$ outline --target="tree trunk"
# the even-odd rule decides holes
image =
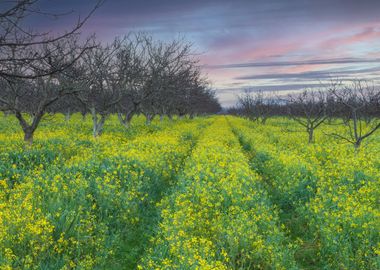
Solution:
[[[314,133],[314,129],[313,128],[309,128],[308,131],[309,139],[308,137],[308,142],[309,144],[313,143],[314,138],[313,133]]]
[[[98,122],[97,114],[95,108],[92,108],[90,109],[93,122],[93,136],[95,137],[97,136],[97,132],[98,126],[97,128]]]
[[[101,135],[103,131],[104,125],[106,119],[106,115],[102,114],[101,117],[100,122],[98,128],[99,128],[98,132],[98,136],[99,136]]]
[[[355,152],[358,152],[360,148],[361,144],[361,141],[363,140],[359,139],[355,142],[354,146],[355,148]]]
[[[119,121],[125,128],[129,128],[131,120],[132,120],[133,116],[134,115],[132,111],[128,111],[130,112],[125,113],[124,117],[122,113],[118,113],[118,117]]]
[[[24,133],[24,142],[28,144],[28,145],[32,145],[34,133],[38,126],[44,114],[43,112],[39,112],[32,116],[32,123],[30,124],[25,120],[21,112],[17,111],[16,110],[15,115],[19,122],[21,126]]]
[[[98,116],[95,108],[91,108],[90,110],[92,115],[93,125],[93,134],[94,138],[96,138],[100,136],[102,134],[104,125],[106,118],[106,114],[102,114],[101,113],[100,118],[98,121]]]
[[[33,143],[33,139],[34,131],[30,129],[26,129],[25,131],[24,129],[24,142],[29,145],[31,146]]]
[[[150,125],[153,118],[153,115],[151,114],[147,114],[145,115],[146,119],[146,125]]]
[[[353,129],[353,133],[355,134],[353,134],[357,144],[359,140],[358,129],[358,120],[356,110],[353,110],[352,113]],[[360,147],[360,143],[359,141],[359,145]]]
[[[71,116],[71,111],[72,110],[68,109],[65,115],[65,121],[69,121]]]

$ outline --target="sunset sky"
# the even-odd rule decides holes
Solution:
[[[276,0],[258,1],[194,0],[190,1],[172,0],[108,0],[91,18],[83,29],[86,34],[95,32],[99,40],[110,41],[117,35],[123,35],[133,31],[146,31],[158,38],[168,40],[181,36],[192,42],[199,55],[204,71],[209,77],[222,105],[226,106],[233,105],[236,100],[236,95],[246,88],[266,90],[292,91],[306,88],[319,87],[320,83],[335,78],[346,80],[354,78],[372,79],[376,83],[380,76],[380,0]],[[41,0],[43,10],[54,12],[74,10],[84,16],[95,0]],[[53,31],[68,28],[73,23],[68,17],[49,24]],[[32,22],[41,27],[42,21]]]

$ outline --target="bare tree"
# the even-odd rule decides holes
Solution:
[[[351,143],[357,150],[361,146],[362,142],[380,129],[380,88],[361,80],[355,80],[349,85],[344,85],[338,79],[325,84],[321,84],[322,88],[315,90],[306,90],[300,93],[290,94],[285,98],[278,97],[276,102],[268,104],[270,115],[283,116],[287,116],[293,119],[303,127],[307,133],[309,143],[313,142],[315,130],[328,120],[330,125],[339,125],[344,124],[347,128],[345,134],[333,133],[327,134]],[[247,117],[253,120],[258,120],[260,113],[256,105],[264,103],[262,98],[259,94],[255,96],[247,90],[243,95],[239,96],[237,104],[235,108],[230,109],[230,113]],[[339,119],[343,123],[338,123]]]
[[[146,87],[149,76],[149,65],[150,61],[148,51],[148,47],[151,42],[149,37],[145,34],[142,33],[132,34],[124,38],[124,42],[122,43],[121,47],[116,56],[118,75],[120,82],[120,86],[122,93],[121,101],[117,105],[117,112],[120,123],[125,127],[128,128],[131,120],[134,115],[140,111],[140,107],[143,101],[149,97],[152,93],[149,88]]]
[[[73,93],[72,83],[74,79],[64,81],[63,77],[69,76],[74,65],[90,47],[89,39],[79,43],[79,31],[96,9],[101,5],[103,1],[98,1],[94,7],[84,19],[78,18],[71,29],[63,33],[54,36],[49,32],[38,32],[26,27],[25,18],[42,16],[55,17],[64,16],[69,14],[49,14],[42,11],[38,8],[38,0],[17,0],[13,1],[4,1],[0,3],[0,79],[2,87],[0,91],[0,109],[14,113],[24,132],[24,140],[31,145],[34,133],[46,112],[61,98]]]
[[[148,70],[149,78],[146,85],[147,92],[152,94],[142,103],[142,113],[146,116],[148,125],[153,117],[153,116],[160,113],[160,107],[165,109],[170,107],[170,102],[175,97],[185,73],[190,69],[191,69],[196,61],[192,58],[191,44],[186,42],[182,39],[177,39],[168,43],[160,41],[156,42],[148,42],[148,49],[150,61],[149,62]]]
[[[254,99],[251,94],[250,90],[246,89],[244,92],[244,94],[238,96],[237,106],[239,109],[242,115],[246,117],[251,120],[255,120],[254,113],[254,106],[255,102]]]
[[[37,32],[26,27],[25,19],[31,17],[35,18],[40,17],[56,17],[68,15],[67,13],[61,14],[49,14],[40,10],[38,6],[39,0],[13,0],[0,2],[0,76],[8,80],[15,78],[34,78],[49,75],[60,72],[72,64],[72,62],[67,62],[63,65],[54,67],[42,64],[45,60],[49,59],[54,51],[50,50],[40,50],[40,46],[55,44],[58,42],[65,42],[71,40],[74,36],[78,36],[81,28],[94,12],[103,2],[103,0],[99,0],[88,14],[82,19],[79,17],[70,30],[58,35],[54,36],[49,32]],[[38,73],[34,72],[36,68],[40,69]],[[73,62],[78,59],[72,59]],[[17,65],[19,68],[14,69]],[[19,69],[23,69],[21,73]]]
[[[332,133],[331,135],[344,140],[354,145],[355,149],[359,149],[363,141],[375,133],[380,127],[379,112],[380,114],[380,89],[372,85],[365,81],[354,80],[351,85],[345,86],[339,89],[334,89],[332,92],[336,99],[337,105],[341,108],[340,112],[343,117],[343,122],[347,129],[347,134]]]
[[[83,52],[83,48],[78,45],[77,39],[73,36],[71,40],[57,41],[53,43],[42,44],[37,48],[50,56],[47,58],[41,58],[39,63],[35,66],[29,68],[28,72],[33,78],[23,77],[25,70],[17,65],[13,66],[12,74],[21,74],[11,79],[1,79],[2,88],[0,90],[0,109],[13,112],[18,120],[24,132],[24,140],[30,144],[33,142],[33,136],[42,118],[53,104],[63,97],[75,93],[75,67],[73,64]],[[61,73],[52,73],[48,75],[41,76],[45,71],[62,69],[64,67]],[[25,115],[29,115],[29,122]],[[42,65],[43,69],[39,69]]]
[[[327,109],[327,103],[329,92],[325,90],[305,90],[301,93],[293,94],[289,95],[287,100],[288,104],[287,105],[289,116],[298,123],[303,126],[308,134],[308,142],[311,143],[314,141],[314,131],[319,127],[326,121],[329,116]]]
[[[255,91],[253,92],[247,88],[244,93],[238,97],[238,105],[241,109],[242,114],[254,121],[258,121],[263,124],[265,124],[267,120],[270,116],[272,112],[273,105],[277,102],[274,94],[269,92],[266,96],[263,91]]]
[[[93,136],[96,137],[102,134],[104,125],[107,118],[115,109],[116,104],[120,102],[122,95],[120,87],[120,81],[118,75],[116,63],[116,55],[121,46],[121,42],[119,39],[115,39],[111,44],[103,46],[99,44],[94,48],[86,52],[83,59],[83,65],[87,84],[87,88],[77,94],[79,99],[90,111],[93,122]]]

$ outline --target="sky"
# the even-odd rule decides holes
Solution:
[[[372,80],[377,85],[380,78],[380,0],[249,0],[186,0],[106,0],[85,25],[82,30],[84,34],[96,33],[97,38],[106,42],[112,40],[115,36],[128,34],[133,31],[143,31],[151,34],[158,39],[169,40],[180,37],[184,37],[193,44],[194,49],[200,59],[203,71],[208,77],[222,105],[227,107],[235,104],[238,95],[246,89],[268,91],[280,91],[284,93],[322,87],[328,81],[338,79],[345,81],[356,79]],[[93,0],[40,0],[41,10],[60,13],[73,10],[72,16],[85,15],[97,1]],[[69,28],[74,22],[67,16],[48,24],[44,21],[34,21],[33,25],[48,27],[52,31],[62,31]]]

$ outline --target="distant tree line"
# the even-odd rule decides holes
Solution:
[[[163,42],[143,33],[132,34],[116,38],[111,44],[103,44],[91,36],[83,41],[79,30],[96,9],[100,7],[103,1],[99,1],[84,20],[79,20],[72,29],[57,36],[32,31],[24,27],[25,18],[32,16],[46,15],[35,7],[38,0],[26,0],[22,1],[10,1],[0,6],[0,111],[15,115],[24,133],[24,140],[31,144],[34,133],[43,117],[48,113],[64,113],[68,119],[72,113],[90,114],[93,122],[93,136],[98,136],[102,133],[105,121],[110,114],[117,114],[121,124],[127,128],[133,116],[137,114],[144,114],[148,124],[157,115],[171,117],[175,115],[192,117],[196,115],[218,112],[221,108],[205,77],[201,73],[200,67],[190,44],[183,39],[177,39],[170,42]]]
[[[238,97],[238,101],[236,105],[228,110],[229,113],[242,116],[254,121],[264,124],[269,117],[278,116],[287,117],[297,122],[308,133],[308,142],[311,143],[315,140],[314,135],[315,130],[321,127],[323,123],[344,125],[346,128],[346,132],[342,134],[338,133],[330,133],[329,135],[352,144],[357,149],[361,146],[362,142],[380,129],[380,88],[366,81],[360,80],[354,80],[350,83],[346,84],[339,82],[330,82],[328,86],[318,90],[312,89],[286,95],[281,95],[274,93],[266,93],[262,91],[252,92],[246,91]]]

